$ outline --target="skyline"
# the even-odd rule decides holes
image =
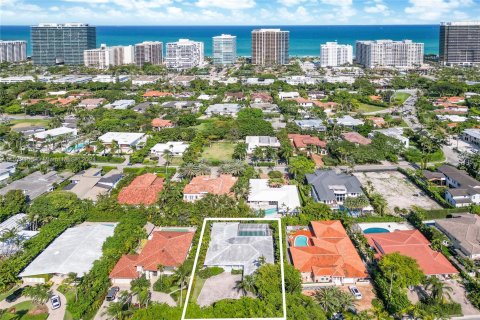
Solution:
[[[69,22],[82,22],[94,25],[125,26],[169,25],[229,26],[313,25],[412,25],[437,24],[443,21],[474,20],[480,18],[480,0],[410,0],[406,1],[390,0],[277,0],[273,1],[255,0],[108,0],[2,0],[0,17],[3,25],[31,25],[52,22],[60,23]]]

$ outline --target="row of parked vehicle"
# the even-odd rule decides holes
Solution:
[[[26,288],[31,287],[27,285],[28,286],[21,287],[17,289],[5,298],[5,302],[12,303],[19,299],[22,295]],[[51,305],[53,310],[60,308],[61,304],[60,296],[56,295],[52,295],[50,298]]]

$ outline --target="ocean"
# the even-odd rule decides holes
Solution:
[[[356,40],[373,40],[384,39],[401,40],[408,39],[425,44],[425,54],[438,54],[439,30],[439,25],[385,25],[367,26],[270,26],[266,28],[279,28],[290,31],[290,56],[319,56],[320,44],[330,41],[338,41],[338,43],[354,45]],[[116,45],[128,45],[146,41],[156,41],[171,42],[176,41],[180,38],[187,38],[192,40],[205,42],[205,55],[210,56],[212,51],[212,37],[223,33],[237,36],[237,56],[251,56],[251,30],[262,26],[97,26],[97,47],[104,43],[109,46]],[[25,40],[30,42],[30,26],[4,26],[0,25],[0,40]],[[31,55],[31,48],[29,44],[27,54]]]

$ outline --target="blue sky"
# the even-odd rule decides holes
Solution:
[[[0,0],[0,24],[5,25],[28,25],[44,22],[84,22],[96,25],[329,25],[352,24],[436,24],[441,21],[480,20],[480,0],[273,0],[269,1],[265,0]]]

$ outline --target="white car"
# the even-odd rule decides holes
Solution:
[[[57,295],[53,295],[50,299],[52,307],[52,311],[53,310],[60,308],[61,304],[60,297]]]
[[[360,300],[362,299],[362,295],[361,293],[356,286],[349,286],[349,289],[354,297],[355,297],[356,300]]]

